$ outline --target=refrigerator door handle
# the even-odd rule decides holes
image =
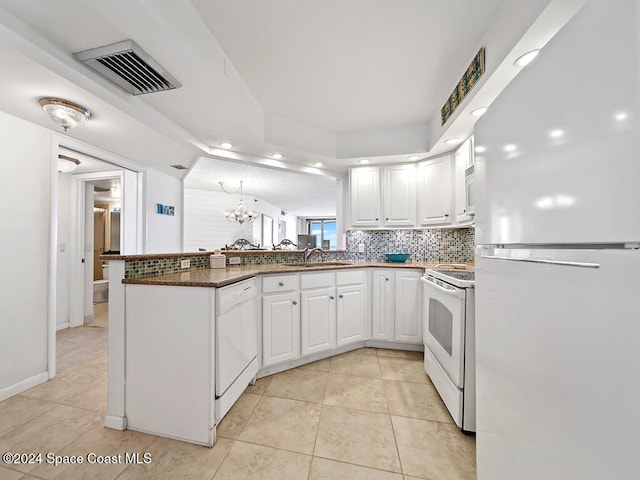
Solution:
[[[500,256],[486,255],[482,255],[481,258],[486,259],[503,260],[507,261],[522,262],[566,266],[585,268],[600,268],[600,263],[576,262],[569,261],[549,260],[541,259],[519,258],[515,258]]]

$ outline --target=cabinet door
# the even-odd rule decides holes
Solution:
[[[395,340],[405,342],[422,343],[422,283],[420,279],[422,275],[422,271],[409,270],[395,271]]]
[[[364,285],[350,285],[350,286],[337,287],[337,344],[342,345],[365,340],[366,336],[366,314],[365,291]]]
[[[467,169],[473,166],[472,140],[470,137],[455,151],[455,197],[456,219],[457,223],[465,223],[473,220],[473,212],[468,203],[467,196],[466,173]]]
[[[422,225],[441,225],[450,224],[452,220],[451,210],[453,197],[452,192],[451,169],[451,155],[449,154],[433,160],[421,163],[418,167],[419,188],[418,191],[419,213],[419,223]]]
[[[384,176],[383,193],[384,217],[383,226],[414,226],[416,218],[416,172],[414,163],[406,165],[397,165],[384,167],[383,172]]]
[[[364,167],[362,168],[355,168],[350,171],[350,189],[351,211],[351,222],[353,226],[379,226],[380,216],[380,171],[378,167]]]
[[[263,367],[281,362],[298,358],[300,353],[300,310],[298,304],[298,293],[284,294],[263,296]]]
[[[393,288],[394,280],[393,272],[388,270],[373,270],[372,275],[372,338],[379,340],[394,340],[394,304],[393,300],[394,290]]]
[[[303,291],[301,294],[301,355],[307,355],[316,352],[330,349],[336,347],[336,312],[335,289],[331,287],[319,289]]]

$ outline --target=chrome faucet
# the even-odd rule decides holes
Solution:
[[[325,253],[325,252],[326,251],[321,248],[317,247],[312,249],[310,249],[310,244],[308,243],[304,250],[304,263],[307,263],[309,258],[314,252]]]

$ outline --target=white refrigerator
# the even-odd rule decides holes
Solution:
[[[475,126],[477,200],[476,209],[476,337],[477,389],[477,467],[479,480],[640,480],[640,2],[633,0],[590,0],[498,97]]]

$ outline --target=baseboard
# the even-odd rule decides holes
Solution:
[[[111,415],[106,414],[104,418],[104,427],[113,429],[123,431],[127,429],[127,422],[126,417]]]
[[[409,343],[393,342],[378,340],[365,340],[365,346],[368,347],[384,349],[423,352],[424,350],[424,345],[421,343]]]
[[[83,319],[84,324],[90,323],[94,321],[95,319],[93,314],[89,315],[85,315]]]
[[[57,324],[56,327],[56,331],[57,331],[69,328],[70,326],[70,322],[65,322],[67,323]]]
[[[50,378],[48,372],[44,372],[29,378],[21,381],[8,387],[6,387],[0,390],[0,401],[4,400],[27,390],[35,386],[45,382]]]

